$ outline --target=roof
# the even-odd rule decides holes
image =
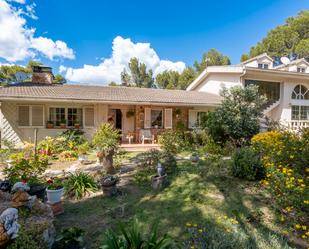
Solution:
[[[137,104],[141,103],[146,104],[158,104],[189,105],[203,106],[220,104],[221,100],[221,97],[217,95],[203,92],[190,92],[182,90],[151,89],[147,88],[125,87],[112,87],[88,85],[76,85],[70,84],[58,85],[56,84],[52,85],[32,83],[22,83],[8,86],[0,87],[0,100],[18,100],[20,99],[32,101],[39,100],[78,101],[96,102]]]
[[[309,66],[309,64],[306,60],[305,58],[300,58],[302,59],[298,59],[294,60],[287,64],[281,64],[273,68],[277,69],[287,67],[291,65],[296,65],[300,63],[304,63]]]
[[[248,59],[248,60],[242,62],[241,64],[246,64],[252,61],[257,60],[261,58],[266,57],[270,60],[273,61],[273,60],[270,56],[269,57],[267,53],[263,53],[259,55]]]

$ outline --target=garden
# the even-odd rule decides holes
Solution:
[[[122,151],[119,147],[120,133],[108,124],[102,124],[95,133],[91,141],[86,140],[81,130],[74,129],[63,132],[54,138],[47,137],[36,145],[27,142],[22,149],[17,149],[7,141],[3,141],[0,159],[3,163],[0,186],[0,248],[34,249],[53,248],[133,248],[207,248],[211,249],[228,248],[261,248],[265,249],[286,248],[308,248],[309,226],[308,214],[309,210],[308,176],[309,172],[309,129],[296,132],[289,131],[278,125],[269,126],[269,131],[260,132],[259,120],[265,99],[258,95],[256,87],[236,88],[222,91],[223,104],[214,111],[203,116],[200,129],[188,130],[180,122],[174,130],[166,130],[159,137],[160,150],[153,150],[139,153]]]

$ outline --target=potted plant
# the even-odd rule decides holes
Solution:
[[[84,143],[78,146],[78,154],[79,154],[78,158],[81,163],[83,163],[87,161],[88,159],[87,154],[90,149],[89,143],[87,142]]]
[[[61,198],[64,192],[64,187],[61,180],[57,178],[53,179],[50,179],[47,181],[48,185],[46,191],[47,195],[47,199],[50,204],[54,204],[60,202],[61,200]]]
[[[115,129],[113,126],[108,123],[104,123],[98,128],[93,137],[92,143],[96,147],[98,151],[97,155],[99,160],[99,163],[102,163],[105,170],[107,174],[113,174],[115,173],[115,169],[113,166],[113,156],[116,150],[119,146],[119,141],[121,137],[119,130]]]
[[[101,179],[101,185],[104,197],[105,196],[115,196],[117,194],[117,190],[116,186],[119,181],[119,178],[117,176],[107,175]]]
[[[74,124],[74,128],[76,129],[80,129],[80,122],[79,121],[75,121]]]
[[[47,121],[47,128],[50,129],[54,127],[54,125],[53,121],[49,121],[51,120]]]
[[[60,121],[60,128],[64,128],[62,129],[66,128],[66,120],[64,119]]]
[[[127,119],[128,118],[133,117],[135,113],[134,110],[128,110],[126,114]]]

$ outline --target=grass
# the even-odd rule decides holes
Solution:
[[[72,201],[66,200],[64,204],[65,213],[56,218],[55,222],[57,230],[67,227],[74,226],[80,227],[86,231],[87,248],[98,248],[104,232],[106,228],[116,228],[119,222],[130,223],[136,219],[147,229],[154,223],[159,221],[159,231],[163,233],[167,232],[171,236],[182,243],[189,238],[188,229],[196,224],[199,228],[206,228],[206,234],[207,240],[212,246],[204,248],[235,248],[235,244],[240,248],[258,248],[269,249],[289,248],[281,235],[282,228],[274,222],[275,216],[269,206],[270,199],[259,187],[258,183],[245,181],[230,177],[226,170],[226,162],[213,163],[203,161],[197,164],[192,164],[188,161],[178,161],[178,171],[169,178],[171,185],[159,193],[151,191],[147,170],[140,169],[125,177],[129,179],[121,188],[122,194],[114,198],[103,198],[101,194],[79,201]]]

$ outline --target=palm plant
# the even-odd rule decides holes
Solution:
[[[97,184],[94,178],[90,175],[86,173],[82,172],[77,172],[74,174],[71,173],[67,180],[66,180],[64,184],[65,188],[65,194],[70,197],[74,198],[79,199],[83,198],[86,195],[95,192],[98,188],[97,189]]]
[[[120,235],[117,235],[114,231],[110,230],[106,232],[102,247],[99,249],[164,249],[179,248],[176,243],[165,234],[162,237],[158,235],[158,229],[157,225],[153,226],[149,233],[143,233],[141,228],[135,220],[133,225],[127,228],[122,224],[119,225]]]
[[[107,123],[103,123],[97,130],[93,137],[92,144],[97,147],[98,151],[98,156],[100,160],[103,164],[103,166],[107,174],[113,174],[115,173],[115,169],[113,166],[113,156],[116,150],[118,149],[119,145],[119,141],[121,137],[119,130],[115,129],[114,127]]]

